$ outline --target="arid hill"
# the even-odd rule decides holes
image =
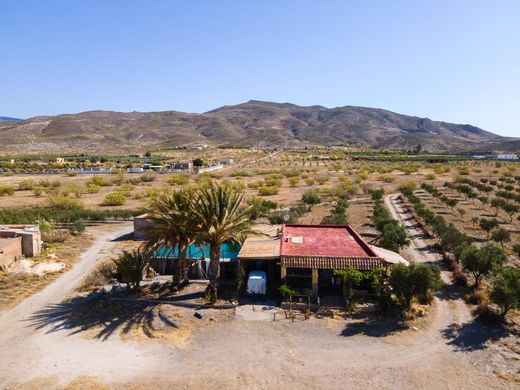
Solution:
[[[329,109],[321,106],[304,107],[286,103],[276,103],[256,101],[251,101],[238,105],[226,106],[201,114],[186,113],[177,111],[124,113],[105,111],[94,111],[54,116],[40,116],[17,122],[10,121],[0,122],[0,150],[18,152],[87,151],[141,150],[160,147],[180,146],[195,143],[228,144],[255,147],[281,147],[315,145],[341,145],[364,146],[398,149],[415,148],[419,143],[427,151],[452,151],[494,148],[498,147],[502,150],[512,150],[515,146],[513,141],[470,125],[460,125],[403,115],[380,109],[350,106]]]

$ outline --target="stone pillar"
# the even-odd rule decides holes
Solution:
[[[314,298],[318,298],[318,269],[314,268],[312,270],[312,290],[313,296]]]

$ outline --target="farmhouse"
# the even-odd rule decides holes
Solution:
[[[399,254],[385,249],[369,245],[350,225],[310,225],[287,224],[280,226],[263,226],[261,236],[249,236],[241,246],[226,242],[222,245],[220,262],[222,276],[231,280],[238,280],[238,289],[245,292],[248,277],[259,273],[264,276],[265,290],[267,294],[276,294],[281,285],[285,284],[298,290],[307,291],[313,300],[319,303],[329,297],[338,297],[342,295],[342,283],[334,277],[334,270],[352,267],[361,271],[368,271],[378,268],[386,269],[397,263],[409,264]],[[187,259],[191,267],[190,272],[193,278],[207,278],[209,269],[209,247],[204,244],[192,244],[187,250]],[[152,265],[155,270],[162,274],[174,273],[178,252],[177,248],[161,248],[153,254]],[[144,239],[146,231],[151,225],[145,214],[134,218],[134,239]]]
[[[351,267],[363,271],[368,271],[379,267],[387,268],[393,264],[400,263],[408,264],[406,260],[396,253],[372,246],[366,243],[361,237],[351,226],[335,225],[305,225],[287,224],[282,226],[277,237],[261,238],[251,237],[246,240],[238,255],[239,268],[244,276],[253,271],[266,271],[268,285],[266,290],[271,291],[278,288],[281,283],[300,289],[307,289],[318,303],[322,297],[341,295],[341,284],[334,277],[333,270]]]

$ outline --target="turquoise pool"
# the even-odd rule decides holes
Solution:
[[[188,259],[201,259],[202,257],[206,258],[210,258],[210,249],[208,244],[204,244],[199,246],[193,244],[188,247],[186,255]],[[229,242],[224,242],[221,246],[221,259],[229,259],[233,261],[237,259],[238,254],[240,250],[240,245]],[[178,246],[174,250],[170,247],[164,247],[157,250],[154,254],[154,258],[159,259],[166,259],[177,258],[178,254]]]

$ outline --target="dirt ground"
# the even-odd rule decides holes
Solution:
[[[123,234],[125,229],[104,235],[83,255],[74,269],[64,274],[51,286],[0,315],[0,350],[3,360],[0,370],[0,383],[7,388],[30,389],[42,388],[55,389],[138,389],[150,386],[160,389],[179,388],[251,388],[255,389],[292,388],[440,389],[490,389],[517,388],[520,378],[519,339],[503,330],[489,330],[474,322],[468,314],[467,308],[449,286],[438,294],[426,316],[406,324],[390,319],[378,318],[362,312],[345,318],[314,318],[292,321],[281,315],[274,322],[271,315],[251,315],[251,308],[242,307],[240,316],[231,310],[199,310],[203,319],[194,318],[195,309],[181,308],[170,305],[152,305],[99,300],[96,295],[80,295],[64,301],[72,293],[86,271],[113,251],[116,242],[108,238]],[[420,237],[414,243],[415,251],[421,248]]]
[[[271,310],[257,311],[246,305],[236,310],[199,310],[203,319],[194,318],[195,309],[143,303],[115,302],[99,298],[99,294],[77,294],[76,290],[89,270],[124,248],[126,244],[112,239],[130,230],[129,226],[101,232],[72,268],[43,290],[0,314],[0,383],[3,388],[34,389],[138,389],[153,386],[158,389],[183,388],[234,389],[313,388],[414,389],[488,389],[520,388],[520,339],[503,328],[485,328],[474,321],[445,272],[441,274],[447,285],[436,297],[426,316],[406,324],[361,313],[344,318],[314,318],[292,322],[281,315],[274,322]],[[322,191],[335,187],[345,175],[357,182],[348,209],[350,223],[369,240],[377,234],[370,222],[373,204],[361,188],[365,185],[385,188],[387,195],[394,193],[402,183],[427,181],[439,188],[458,174],[457,163],[451,163],[449,172],[439,173],[432,179],[435,166],[419,163],[417,172],[406,174],[400,170],[404,164],[343,161],[311,161],[303,154],[279,153],[268,156],[252,152],[232,167],[217,173],[220,179],[238,180],[232,173],[239,169],[248,173],[242,179],[248,196],[259,193],[246,185],[263,178],[273,169],[297,169],[309,176],[325,174],[329,177],[323,185],[307,184],[303,178],[296,187],[291,187],[284,176],[279,193],[265,198],[286,205],[294,205],[310,187]],[[394,217],[403,222],[413,237],[413,245],[402,254],[411,261],[434,262],[439,260],[428,241],[389,196],[385,200]],[[470,179],[520,174],[517,163],[513,170],[488,163],[468,163]],[[0,207],[41,204],[47,200],[26,191],[17,191],[15,195],[0,198]],[[330,199],[321,192],[324,202],[302,217],[300,222],[317,223],[331,210]],[[115,190],[115,186],[103,188],[100,194],[83,194],[80,199],[87,207],[98,208],[105,194]],[[168,175],[156,175],[155,182],[136,185],[133,191],[144,192],[149,188],[172,188],[166,182]],[[471,217],[478,212],[473,205],[462,202],[460,206],[469,209],[458,225],[478,236],[478,231],[471,231]],[[131,196],[123,208],[135,208],[146,204],[148,197],[136,199]],[[88,177],[61,177],[63,187],[74,182],[83,186]],[[15,184],[27,177],[16,175],[11,177],[0,177],[0,184]],[[519,222],[514,221],[510,226],[514,240],[518,240]]]

